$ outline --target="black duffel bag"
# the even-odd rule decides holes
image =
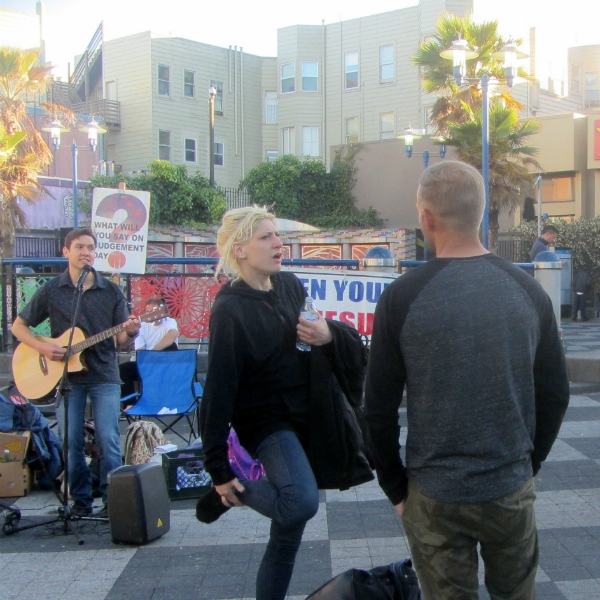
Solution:
[[[405,559],[386,566],[380,566],[369,570],[357,569],[351,569],[339,574],[308,596],[306,600],[418,600],[422,598],[417,576],[410,559]]]

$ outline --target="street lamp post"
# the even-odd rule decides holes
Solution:
[[[469,49],[467,41],[463,39],[453,40],[452,46],[440,53],[441,57],[453,61],[453,73],[456,83],[460,86],[463,81],[472,84],[480,83],[482,92],[482,176],[484,181],[485,199],[485,206],[482,224],[482,243],[487,250],[489,243],[489,209],[490,203],[489,180],[489,85],[490,77],[486,72],[479,77],[465,77],[467,61],[478,57],[477,52]],[[518,50],[514,42],[510,39],[500,51],[491,53],[491,57],[503,63],[505,68],[505,79],[508,86],[512,88],[517,72],[517,60],[528,57],[528,55]]]
[[[438,155],[433,155],[427,150],[420,152],[414,152],[413,149],[414,141],[422,138],[423,136],[416,134],[418,133],[409,126],[404,131],[403,135],[398,136],[398,139],[403,139],[405,144],[405,151],[409,159],[414,155],[418,155],[423,157],[424,170],[428,168],[430,156],[436,156]],[[445,144],[439,144],[439,157],[444,158],[446,154],[447,148]]]
[[[77,162],[78,152],[78,146],[74,140],[71,146],[72,168],[72,182],[74,215],[73,219],[74,229],[78,229],[78,189],[77,185],[78,179],[78,166]],[[98,134],[104,134],[107,130],[101,127],[92,116],[91,121],[86,125],[78,129],[80,132],[87,133],[89,148],[92,152],[96,151],[98,139]],[[50,133],[51,140],[54,151],[59,150],[61,138],[61,133],[68,132],[71,130],[63,126],[58,120],[54,120],[48,127],[42,128],[42,130]]]
[[[214,158],[214,129],[215,125],[214,116],[214,105],[217,92],[216,87],[212,86],[209,89],[209,147],[209,163],[210,167],[209,171],[210,187],[214,188],[215,184],[214,167],[215,167]]]

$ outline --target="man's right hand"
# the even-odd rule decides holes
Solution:
[[[44,342],[39,346],[38,350],[40,353],[50,360],[55,361],[61,361],[65,356],[66,352],[65,348],[56,344],[49,342]]]

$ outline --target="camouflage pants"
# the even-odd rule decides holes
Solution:
[[[425,497],[409,482],[409,493],[402,519],[409,543],[413,562],[421,584],[424,600],[478,600],[478,561],[477,546],[479,542],[485,570],[485,584],[492,600],[535,600],[535,578],[538,562],[538,541],[534,510],[535,490],[532,478],[522,488],[506,497],[494,501],[470,505],[444,504]]]

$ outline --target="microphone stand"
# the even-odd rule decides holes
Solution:
[[[76,539],[79,545],[85,544],[73,525],[73,521],[80,521],[109,522],[108,518],[90,516],[84,517],[72,515],[69,503],[69,395],[72,390],[72,386],[68,378],[68,364],[73,343],[74,331],[79,317],[81,300],[84,291],[83,284],[87,275],[92,269],[86,266],[82,270],[81,274],[77,283],[74,295],[75,308],[72,317],[69,336],[64,359],[63,373],[58,388],[58,394],[59,402],[61,397],[64,404],[64,432],[63,436],[64,482],[62,497],[60,492],[54,491],[62,504],[58,510],[58,517],[38,523],[22,526],[14,526],[15,522],[3,532],[10,534],[25,530],[58,522],[64,522],[64,533],[66,534],[70,531]],[[15,519],[18,523],[20,515]]]

